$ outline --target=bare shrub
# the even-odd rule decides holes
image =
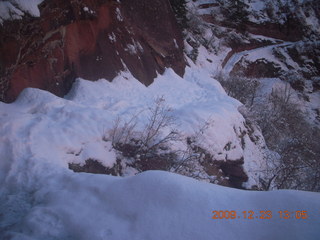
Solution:
[[[268,164],[268,169],[263,170],[265,178],[260,180],[263,190],[275,189],[297,189],[313,191],[320,191],[320,150],[319,146],[320,132],[319,128],[314,127],[304,118],[305,114],[300,108],[293,97],[292,82],[296,82],[297,76],[286,75],[286,83],[283,88],[273,89],[269,96],[264,99],[255,100],[259,83],[254,79],[250,79],[243,77],[226,77],[221,74],[217,77],[227,94],[237,99],[243,103],[247,109],[247,113],[245,117],[258,124],[264,136],[266,143],[270,150],[279,154],[279,157],[270,156],[266,156]]]
[[[147,109],[147,118],[143,125],[138,126],[140,113],[136,114],[127,121],[123,121],[119,118],[117,118],[114,125],[103,139],[106,141],[111,141],[113,147],[117,153],[117,162],[123,173],[126,167],[131,167],[140,172],[148,170],[163,170],[176,173],[197,179],[228,186],[241,187],[242,182],[248,178],[239,180],[238,185],[234,185],[234,180],[228,171],[227,166],[223,161],[216,161],[210,151],[203,146],[205,140],[204,133],[215,123],[210,118],[197,128],[193,134],[189,135],[184,135],[175,129],[176,122],[172,115],[172,109],[167,106],[163,98],[157,98],[153,106]],[[241,162],[238,168],[242,167],[243,162]]]
[[[320,174],[320,152],[318,144],[320,133],[319,129],[311,126],[304,118],[304,114],[292,98],[292,91],[288,83],[283,89],[273,90],[265,103],[258,104],[251,109],[251,113],[260,126],[268,147],[272,150],[280,154],[279,163],[274,165],[274,168],[268,180],[268,187],[273,186],[279,189],[298,189],[314,191],[320,191],[320,184],[319,180]]]
[[[193,5],[189,7],[187,16],[188,20],[188,30],[196,35],[202,35],[204,32],[206,28],[204,23],[197,11],[197,7],[196,7]]]
[[[209,152],[200,146],[203,140],[203,134],[209,127],[213,125],[213,120],[209,119],[196,130],[193,135],[186,137],[183,142],[185,145],[185,149],[179,152],[179,159],[175,163],[171,171],[177,173],[197,179],[201,180],[210,178],[210,176],[206,173],[203,165],[206,160],[212,160],[213,158]]]
[[[244,104],[250,106],[252,106],[256,97],[256,94],[259,83],[256,79],[248,78],[241,76],[237,76],[225,77],[221,74],[218,78],[218,79],[220,83],[225,90],[228,95],[238,100]]]
[[[112,145],[115,149],[118,144],[126,144],[130,142],[133,137],[134,133],[137,123],[137,115],[135,115],[128,121],[123,123],[119,116],[117,117],[114,124],[113,128],[110,130],[110,134],[109,135],[111,139]]]
[[[301,92],[303,92],[305,88],[304,84],[305,80],[305,78],[299,73],[295,71],[289,71],[287,72],[281,76],[281,80],[286,82],[290,84],[292,88]]]
[[[276,150],[280,140],[285,139],[289,137],[294,137],[299,129],[303,123],[303,114],[296,103],[292,99],[292,92],[289,84],[286,84],[284,88],[274,90],[273,89],[266,102],[259,103],[252,107],[251,112],[258,123],[263,133],[268,146],[275,150]]]
[[[105,141],[111,141],[113,148],[118,152],[118,159],[129,159],[127,166],[133,167],[140,172],[148,170],[163,170],[172,172],[202,180],[215,179],[215,176],[210,176],[205,172],[204,161],[212,160],[212,156],[204,148],[200,147],[204,133],[213,123],[212,119],[207,121],[194,132],[191,136],[185,136],[175,129],[176,122],[172,115],[172,109],[165,104],[165,100],[161,97],[156,99],[153,106],[147,108],[147,120],[142,126],[138,127],[139,116],[142,112],[136,114],[126,122],[117,117],[113,127],[108,132],[104,138]]]
[[[175,121],[171,114],[172,109],[165,105],[165,101],[163,97],[162,97],[155,100],[155,105],[153,108],[149,108],[149,112],[150,112],[147,123],[142,133],[141,140],[143,145],[147,148],[151,149],[167,143],[171,141],[175,141],[179,140],[179,132],[174,129]],[[167,134],[163,134],[166,128],[169,128],[169,132]]]
[[[127,121],[123,122],[120,118],[117,118],[114,125],[109,132],[108,137],[105,137],[105,141],[109,139],[112,143],[113,148],[117,150],[124,157],[134,159],[132,166],[141,171],[153,169],[170,170],[178,154],[170,149],[169,144],[173,142],[180,141],[180,133],[173,128],[175,123],[171,113],[172,109],[167,106],[163,97],[160,97],[155,100],[154,106],[147,109],[148,113],[147,121],[143,128],[138,129],[138,117],[142,112],[137,113]]]

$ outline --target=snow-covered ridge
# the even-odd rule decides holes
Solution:
[[[37,17],[41,16],[39,11],[38,6],[44,0],[3,0],[5,1],[0,1],[0,24],[4,22],[2,21],[8,20],[21,19],[25,14],[26,13],[30,14],[32,16]]]

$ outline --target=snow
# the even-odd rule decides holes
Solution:
[[[24,15],[23,12],[22,12],[9,2],[2,2],[1,0],[0,5],[0,23],[1,23],[5,20],[12,18],[13,19],[19,19]]]
[[[87,7],[83,7],[83,10],[88,13],[93,14],[96,12],[92,10]]]
[[[117,42],[116,41],[116,37],[114,33],[112,31],[112,33],[108,35],[109,40],[113,43]]]
[[[173,39],[174,44],[177,49],[179,49],[179,47],[176,41],[176,39]]]
[[[320,220],[318,216],[320,195],[316,193],[292,191],[256,192],[242,191],[200,182],[189,178],[169,173],[157,171],[146,172],[132,177],[122,178],[103,175],[79,174],[63,171],[55,172],[54,179],[43,176],[40,186],[32,192],[16,192],[7,197],[1,208],[3,213],[1,226],[4,231],[0,232],[5,239],[75,239],[79,240],[92,239],[160,239],[191,239],[281,239],[318,239],[320,232],[319,228]],[[294,214],[292,219],[280,219],[278,211],[307,211],[309,219],[295,219]],[[260,211],[272,211],[272,219],[244,219],[242,212],[253,210],[256,216],[260,216]],[[237,219],[211,219],[215,210],[237,211]],[[30,194],[32,194],[32,201],[29,201]],[[9,218],[11,225],[7,225]]]
[[[264,154],[269,153],[261,134],[255,132],[259,137],[259,143],[252,142],[248,135],[244,136],[245,149],[239,137],[245,129],[245,120],[238,110],[242,104],[228,96],[214,77],[222,70],[221,64],[230,49],[220,45],[219,39],[213,38],[210,47],[218,49],[220,53],[213,53],[201,45],[195,65],[189,58],[185,76],[181,78],[168,68],[163,75],[158,75],[154,83],[147,87],[140,83],[128,72],[122,72],[111,82],[104,79],[93,82],[82,79],[77,79],[68,95],[62,98],[38,89],[25,89],[16,102],[9,104],[0,103],[0,210],[0,239],[26,240],[49,239],[111,239],[169,239],[182,240],[208,239],[319,239],[320,235],[320,194],[300,191],[277,191],[265,192],[236,190],[161,171],[149,171],[136,175],[138,170],[124,165],[123,177],[81,173],[75,173],[68,169],[68,164],[73,163],[83,165],[89,158],[111,168],[116,162],[116,153],[107,137],[118,116],[125,122],[138,113],[138,128],[142,128],[147,120],[146,110],[153,105],[156,98],[163,97],[167,105],[173,109],[172,115],[176,120],[176,127],[186,136],[192,135],[207,122],[211,123],[202,136],[201,147],[206,149],[218,160],[238,160],[244,157],[244,169],[249,177],[246,187],[254,186],[263,175],[260,170],[267,169]],[[272,58],[272,49],[294,43],[283,43],[234,54],[223,69],[227,75],[244,56],[253,61],[263,57]],[[15,18],[21,18],[24,10],[37,17],[36,1],[21,1],[19,10],[7,1],[0,1],[0,19],[7,19],[8,8],[15,12]],[[279,79],[260,79],[264,92],[259,92],[261,98],[275,87],[284,87]],[[253,210],[256,214],[260,211],[272,211],[273,219],[244,219],[242,212]],[[290,219],[281,219],[278,212],[285,211],[307,211],[309,219],[296,219],[292,213]],[[214,211],[237,211],[239,219],[211,219]],[[142,49],[140,42],[134,42],[127,45],[126,50],[133,54]],[[319,104],[319,95],[312,94],[310,104],[316,109]],[[263,2],[251,0],[254,11],[261,11]],[[112,42],[116,41],[116,35],[112,33],[106,37]],[[255,36],[256,38],[268,40],[278,43],[277,39]],[[192,47],[185,41],[186,52],[192,52]],[[123,20],[119,8],[116,13],[119,21]],[[208,31],[205,37],[210,41],[213,33]],[[209,0],[199,0],[197,4],[214,2]],[[231,143],[230,152],[224,149],[227,143]],[[314,21],[311,14],[309,25]],[[212,10],[204,8],[203,12]],[[84,11],[90,11],[85,6]]]
[[[116,115],[128,120],[137,113],[140,113],[139,123],[142,127],[147,118],[144,112],[148,106],[152,105],[155,98],[159,97],[163,97],[168,105],[175,110],[172,112],[177,119],[179,128],[186,134],[193,134],[196,128],[203,124],[209,119],[214,123],[214,129],[209,129],[206,134],[206,139],[203,144],[207,149],[211,149],[212,153],[217,155],[217,159],[221,159],[227,154],[230,159],[239,159],[243,155],[243,151],[238,140],[238,137],[233,128],[243,128],[243,118],[236,109],[241,104],[226,95],[219,83],[212,79],[210,75],[188,69],[184,80],[176,75],[172,70],[168,69],[163,76],[159,75],[155,82],[148,88],[141,84],[129,74],[120,75],[111,83],[102,79],[95,83],[79,79],[75,84],[73,89],[66,98],[75,102],[88,106],[102,108],[108,116],[105,116],[105,123],[111,125]],[[223,150],[224,146],[229,142],[234,142],[236,147],[228,152]],[[222,151],[225,154],[219,155],[217,153]]]
[[[283,43],[283,40],[274,38],[268,37],[261,35],[254,34],[248,33],[248,35],[249,35],[251,39],[256,39],[260,41],[268,41],[272,43],[272,44]]]
[[[196,66],[190,62],[183,79],[168,68],[163,75],[158,75],[153,84],[146,88],[128,72],[123,72],[111,82],[103,79],[95,82],[78,79],[69,94],[63,99],[45,91],[29,88],[23,91],[16,102],[9,104],[0,103],[0,182],[0,236],[4,239],[75,239],[79,240],[92,239],[191,239],[317,239],[320,234],[319,225],[320,195],[316,193],[293,191],[280,191],[266,192],[242,191],[197,181],[193,179],[166,172],[150,171],[135,175],[137,171],[131,167],[123,170],[128,177],[116,177],[83,173],[75,173],[68,169],[68,163],[84,164],[86,159],[95,159],[108,168],[116,162],[116,155],[109,141],[104,138],[118,116],[124,120],[130,119],[134,114],[139,113],[139,127],[146,122],[145,109],[152,105],[155,98],[161,96],[173,110],[173,116],[177,118],[177,127],[186,135],[191,134],[207,120],[211,123],[205,132],[202,144],[218,158],[220,153],[231,160],[244,156],[246,170],[249,176],[248,186],[255,184],[256,172],[265,167],[262,158],[262,150],[245,136],[246,148],[242,150],[239,135],[240,130],[245,129],[243,116],[238,112],[239,102],[227,96],[221,86],[212,76],[209,65],[200,66],[201,60]],[[273,215],[272,219],[244,219],[242,211],[272,211]],[[307,211],[309,219],[284,219],[280,219],[278,211]],[[211,219],[214,211],[236,211],[240,218],[232,219]],[[232,142],[232,149],[228,152],[222,149],[228,142]]]
[[[118,21],[122,22],[123,20],[123,16],[122,18],[121,12],[119,8],[116,8],[116,14]]]
[[[251,0],[250,7],[255,11],[260,11],[264,10],[265,6],[265,2],[257,0],[253,0],[252,2]]]
[[[20,8],[22,10],[29,13],[31,15],[36,17],[40,17],[40,13],[38,7],[38,5],[44,0],[14,0],[13,2],[17,4]]]
[[[229,75],[235,65],[244,58],[245,59],[250,60],[248,61],[253,62],[259,59],[266,59],[270,61],[274,62],[278,64],[284,68],[287,68],[287,66],[281,62],[272,54],[272,50],[276,48],[282,47],[286,47],[298,43],[296,42],[283,42],[285,43],[275,44],[271,45],[253,49],[254,50],[248,50],[237,53],[234,53],[230,58],[225,65],[223,69],[223,73],[227,75]],[[294,65],[296,65],[296,63],[290,62]]]
[[[152,107],[156,98],[163,97],[167,105],[173,109],[172,115],[176,120],[177,129],[181,131],[186,137],[193,135],[208,122],[211,122],[203,135],[199,145],[210,152],[216,160],[238,160],[245,156],[246,166],[249,166],[245,170],[249,176],[248,187],[257,184],[260,175],[255,175],[258,170],[264,169],[264,146],[263,137],[259,144],[253,144],[247,134],[244,138],[247,147],[243,149],[239,136],[241,131],[245,131],[244,118],[236,109],[242,104],[232,98],[228,97],[219,83],[213,79],[211,72],[194,65],[187,69],[184,78],[179,77],[169,68],[163,75],[159,75],[153,84],[147,88],[127,72],[123,72],[111,82],[103,79],[95,82],[78,79],[65,99],[59,98],[47,92],[36,89],[25,89],[19,97],[17,101],[11,104],[0,103],[0,120],[6,123],[0,128],[0,133],[5,143],[0,150],[5,154],[10,148],[20,160],[28,153],[34,161],[41,160],[67,169],[69,163],[84,164],[87,159],[95,159],[108,168],[115,163],[115,155],[110,146],[110,142],[104,140],[118,117],[124,121],[128,121],[139,112],[138,127],[142,130],[148,118],[147,111],[148,107]],[[18,155],[12,144],[22,145]],[[226,150],[224,146],[232,142],[232,149]],[[13,156],[0,155],[0,157],[9,159]],[[123,169],[129,173],[133,171]],[[21,134],[16,133],[21,130]]]
[[[132,55],[136,55],[139,51],[142,52],[144,51],[140,43],[135,41],[136,40],[132,39],[133,44],[127,44],[125,49],[124,47],[124,50],[128,52]]]
[[[294,103],[301,111],[305,113],[307,119],[311,123],[315,125],[313,126],[319,127],[319,120],[317,120],[317,116],[316,109],[319,109],[320,97],[320,93],[317,91],[312,91],[313,87],[312,86],[312,81],[305,81],[305,86],[308,90],[304,93],[309,97],[309,101],[304,101],[299,92],[297,93],[290,85],[290,84],[283,81],[278,78],[259,78],[260,86],[257,95],[257,101],[265,101],[272,91],[288,91],[290,94],[290,101]]]
[[[25,89],[15,103],[11,104],[0,103],[0,116],[2,124],[0,128],[1,143],[0,150],[0,236],[5,239],[94,239],[213,239],[265,239],[317,239],[320,233],[319,228],[320,195],[316,193],[293,191],[258,192],[252,191],[242,191],[200,182],[186,177],[159,171],[150,171],[131,177],[124,178],[73,172],[67,169],[67,163],[81,163],[89,158],[95,159],[110,167],[116,159],[109,142],[102,141],[103,132],[112,124],[112,120],[117,114],[125,118],[150,104],[153,96],[160,93],[175,110],[176,116],[181,116],[181,126],[186,132],[194,129],[195,115],[200,122],[206,118],[203,114],[213,116],[215,129],[221,141],[228,140],[232,136],[229,124],[236,123],[241,116],[235,110],[239,103],[226,96],[220,85],[198,69],[188,69],[184,80],[177,76],[169,69],[148,88],[141,84],[128,73],[122,73],[111,83],[104,80],[92,82],[79,79],[65,99],[59,98],[47,92],[35,89]],[[309,219],[280,219],[278,210],[299,211],[308,211]],[[265,210],[272,211],[273,219],[243,219],[242,212],[251,210],[257,212]],[[241,219],[211,219],[213,210],[236,210]],[[127,174],[135,174],[134,169],[126,169]]]
[[[308,17],[306,16],[306,12],[305,14],[301,9],[301,15],[303,15],[306,22],[307,26],[311,28],[315,33],[320,34],[320,29],[319,31],[320,23],[319,18],[317,16],[316,10],[311,7],[311,9],[308,9]]]
[[[206,48],[201,45],[198,49],[199,53],[199,55],[196,61],[197,66],[202,67],[200,68],[204,69],[213,76],[215,76],[220,72],[222,71],[222,63],[226,56],[227,56],[228,50],[232,49],[220,46],[218,47],[220,50],[219,54],[215,54],[211,52],[209,52]]]
[[[3,21],[8,20],[21,19],[24,14],[27,13],[35,17],[40,17],[40,12],[38,8],[38,5],[44,0],[7,0],[3,1],[0,1],[0,24],[4,23],[3,22]]]

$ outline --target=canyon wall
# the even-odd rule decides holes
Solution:
[[[59,96],[65,95],[69,90],[75,78],[80,77],[90,80],[105,78],[111,80],[121,71],[129,70],[139,81],[146,85],[150,85],[158,73],[162,73],[165,68],[172,68],[180,75],[184,75],[185,62],[183,54],[183,39],[168,0],[124,0],[120,1],[104,0],[45,0],[39,5],[40,17],[35,17],[25,14],[20,20],[4,21],[0,28],[0,101],[13,102],[24,88],[31,87],[47,90]]]

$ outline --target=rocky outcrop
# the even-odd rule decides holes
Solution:
[[[282,68],[271,61],[269,61],[266,59],[262,58],[252,62],[244,60],[245,61],[239,61],[234,67],[230,73],[230,75],[236,76],[239,75],[245,76],[251,78],[271,78],[280,77],[282,72]]]
[[[284,41],[297,41],[303,39],[304,35],[303,27],[299,21],[295,19],[290,20],[290,22],[282,24],[278,23],[268,22],[258,24],[251,22],[247,22],[236,25],[232,22],[228,21],[217,21],[214,17],[210,15],[205,14],[201,15],[201,19],[208,23],[217,25],[218,26],[230,28],[235,29],[240,32],[244,32],[256,35],[264,36],[277,39],[280,39]]]
[[[183,46],[182,37],[168,0],[124,0],[120,1],[104,0],[46,0],[39,5],[40,18],[25,16],[22,20],[6,21],[0,28],[0,100],[7,102],[13,101],[25,87],[33,87],[47,90],[61,97],[67,93],[76,77],[80,77],[91,80],[96,80],[101,78],[112,79],[121,71],[129,70],[139,81],[146,85],[151,84],[157,73],[162,73],[165,68],[171,67],[180,75],[184,74],[185,63],[182,50]]]

